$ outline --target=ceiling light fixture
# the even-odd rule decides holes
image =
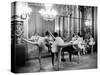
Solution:
[[[40,14],[43,18],[44,19],[48,21],[49,19],[50,21],[54,20],[58,13],[54,8],[53,10],[53,5],[51,4],[45,4],[43,10],[42,8],[39,12]]]

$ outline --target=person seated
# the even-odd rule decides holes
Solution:
[[[73,33],[72,41],[73,43],[77,43],[78,36],[74,34]]]
[[[85,41],[84,41],[82,36],[80,34],[80,37],[78,37],[78,42],[79,40],[78,45],[78,46],[80,50],[81,54],[86,54],[86,46],[84,45],[86,45]]]
[[[68,41],[69,39],[68,33],[66,32],[64,32],[64,34],[62,38],[64,41]]]
[[[73,47],[76,49],[80,50],[81,55],[82,54],[86,54],[87,50],[86,52],[86,44],[85,40],[83,40],[82,34],[81,36],[78,32],[78,34],[77,38],[74,42],[73,40]]]

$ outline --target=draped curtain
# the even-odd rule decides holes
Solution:
[[[86,25],[86,21],[89,21],[89,25],[90,33],[95,37],[93,38],[97,37],[94,35],[98,35],[96,34],[97,32],[96,33],[97,23],[97,18],[96,14],[97,12],[97,8],[95,7],[85,7],[80,9],[80,7],[78,6],[70,6],[72,5],[68,6],[69,5],[66,6],[68,10],[68,7],[70,11],[71,10],[70,14],[71,13],[69,16],[65,14],[66,15],[59,15],[56,17],[55,24],[55,32],[56,30],[59,34],[59,35],[63,37],[66,32],[66,34],[69,38],[70,37],[75,33],[79,33],[83,35],[85,35],[87,33],[86,30],[86,28],[88,32],[88,30]],[[66,13],[69,11],[64,12]]]
[[[63,15],[60,16],[59,14],[56,18],[55,24],[56,28],[55,26],[55,31],[57,31],[58,32],[60,36],[64,36],[64,33],[66,33],[68,37],[73,35],[73,33],[79,32],[80,28],[79,30],[79,15],[78,6],[69,6],[68,5],[69,9],[73,10],[71,11],[71,15],[65,15],[67,14]],[[67,7],[67,6],[66,5],[66,7]],[[67,11],[66,10],[66,12],[67,12]]]

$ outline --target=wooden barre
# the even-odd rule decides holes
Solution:
[[[38,42],[32,42],[24,38],[21,39],[24,40],[24,41],[33,45],[35,45],[39,46]]]

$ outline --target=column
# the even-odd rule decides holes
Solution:
[[[55,19],[55,32],[58,32],[59,34],[59,16],[57,15]]]
[[[80,21],[79,16],[79,10],[77,9],[79,9],[77,5],[76,7],[76,12],[77,16],[76,17],[77,21],[76,19],[77,29],[77,34],[79,31],[79,19]]]
[[[28,22],[29,18],[28,14],[26,14],[27,16],[26,20],[24,20],[24,25],[23,23],[24,31],[24,36],[27,40],[28,38]]]
[[[62,37],[63,34],[63,17],[60,17],[60,33]]]
[[[74,6],[72,6],[72,12],[71,23],[71,35],[73,35],[74,31]]]

